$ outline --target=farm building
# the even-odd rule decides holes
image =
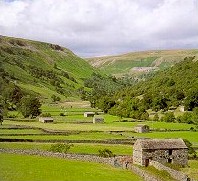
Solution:
[[[133,163],[136,164],[143,166],[148,166],[151,160],[159,162],[163,164],[166,163],[171,163],[178,164],[183,166],[187,165],[188,159],[188,147],[187,147],[182,139],[139,139],[134,143],[133,150]]]
[[[39,121],[45,123],[53,122],[53,118],[51,117],[41,117],[40,116]]]
[[[85,112],[84,115],[84,117],[94,117],[95,113],[93,112]]]
[[[100,116],[94,116],[93,119],[93,123],[104,123],[104,118]]]
[[[142,133],[149,132],[149,126],[144,124],[139,124],[134,127],[134,131],[138,133]]]

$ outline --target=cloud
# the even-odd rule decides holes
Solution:
[[[0,34],[10,36],[20,37],[49,42],[59,44],[71,49],[77,54],[81,56],[94,56],[124,53],[131,51],[139,51],[152,49],[193,48],[198,48],[198,0],[136,0],[60,0],[20,0],[10,1],[0,0]]]

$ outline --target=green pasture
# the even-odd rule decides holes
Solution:
[[[87,143],[72,143],[73,145],[68,152],[70,153],[87,154],[98,154],[98,150],[101,149],[106,149],[104,148],[111,150],[114,154],[119,155],[132,155],[132,145],[125,145],[115,144],[117,145],[109,144],[105,144]],[[53,143],[31,143],[15,142],[17,143],[12,142],[8,143],[9,142],[0,142],[0,148],[19,149],[24,149],[43,150],[49,150],[52,144]]]
[[[62,159],[54,158],[49,158],[36,156],[18,155],[4,154],[0,154],[0,161],[1,159],[0,170],[1,170],[0,175],[1,180],[6,181],[19,181],[23,180],[30,181],[40,180],[45,181],[59,180],[70,181],[84,181],[82,180],[90,181],[94,180],[102,181],[100,180],[109,181],[121,181],[119,180],[126,181],[131,180],[135,181],[139,181],[142,179],[130,171],[116,168],[103,164],[88,162]]]
[[[198,144],[198,132],[188,131],[169,131],[165,132],[158,132],[142,133],[124,133],[125,136],[132,136],[136,138],[157,138],[161,139],[166,138],[180,138],[189,140],[193,145],[193,146],[197,146]]]
[[[43,132],[43,131],[36,129],[0,129],[0,134],[42,134]]]
[[[195,127],[195,125],[182,123],[176,123],[156,122],[149,121],[139,122],[114,122],[111,120],[116,120],[117,117],[112,116],[108,115],[104,115],[105,123],[101,124],[85,123],[87,124],[79,124],[71,123],[71,121],[75,121],[75,115],[74,117],[72,116],[69,118],[66,116],[60,119],[59,121],[55,119],[55,122],[46,124],[36,121],[38,122],[23,122],[19,121],[5,120],[2,125],[23,125],[35,127],[39,128],[43,128],[55,130],[72,130],[91,131],[91,130],[98,131],[133,131],[134,126],[138,124],[145,124],[149,125],[151,129],[163,129],[184,130],[188,130],[192,127]],[[89,118],[85,119],[80,115],[79,114],[79,118],[80,119],[76,118],[77,121],[82,120],[92,120]],[[68,118],[68,123],[67,121]]]
[[[183,168],[182,171],[186,173],[186,174],[190,176],[190,178],[194,179],[195,181],[198,177],[198,160],[189,160],[188,162],[188,166],[190,167]]]
[[[111,134],[103,132],[83,132],[78,134],[64,135],[45,135],[47,134],[39,135],[18,135],[15,136],[11,135],[1,135],[0,138],[7,139],[5,138],[14,139],[25,139],[42,140],[97,140],[104,139],[102,140],[109,139],[120,139],[125,138],[127,137],[120,135],[122,134]]]

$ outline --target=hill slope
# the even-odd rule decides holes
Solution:
[[[93,67],[91,66],[85,61],[77,56],[69,50],[58,45],[28,40],[23,39],[0,36],[0,62],[3,69],[9,76],[12,82],[16,84],[20,87],[29,91],[33,91],[40,94],[44,98],[48,98],[54,94],[60,96],[62,99],[66,96],[77,96],[76,90],[83,85],[83,80],[91,75],[95,71]]]
[[[123,55],[111,56],[102,57],[88,58],[87,61],[88,62],[93,66],[98,68],[108,74],[112,74],[118,76],[122,76],[125,74],[134,75],[149,72],[154,70],[163,69],[167,67],[169,67],[182,60],[186,57],[193,56],[194,56],[198,57],[198,49],[195,49],[191,50],[168,50],[150,51],[136,52],[124,54]]]

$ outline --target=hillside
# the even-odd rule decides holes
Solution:
[[[162,71],[158,71],[153,77],[145,81],[142,81],[133,86],[126,87],[117,92],[113,97],[107,96],[96,100],[96,104],[100,108],[111,114],[116,115],[123,117],[131,117],[137,119],[148,119],[148,114],[145,110],[151,109],[154,111],[158,111],[162,110],[166,111],[173,107],[176,108],[182,105],[187,111],[191,111],[198,106],[198,58],[194,57],[188,57],[173,66]],[[193,118],[193,121],[198,122],[198,118]]]
[[[95,70],[92,66],[91,66],[85,61],[77,56],[69,50],[58,45],[47,43],[16,38],[0,36],[0,61],[2,69],[8,76],[10,81],[17,85],[21,88],[27,91],[32,91],[39,94],[43,98],[47,99],[54,94],[64,99],[71,96],[77,96],[77,89],[83,86],[83,80],[91,75]]]
[[[198,49],[195,49],[191,50],[166,50],[152,51],[134,52],[121,55],[101,57],[89,58],[87,60],[91,65],[97,68],[98,68],[108,74],[112,74],[116,76],[122,76],[126,74],[133,75],[137,75],[154,71],[155,70],[163,69],[169,67],[182,60],[186,57],[193,56],[194,56],[198,57]]]

